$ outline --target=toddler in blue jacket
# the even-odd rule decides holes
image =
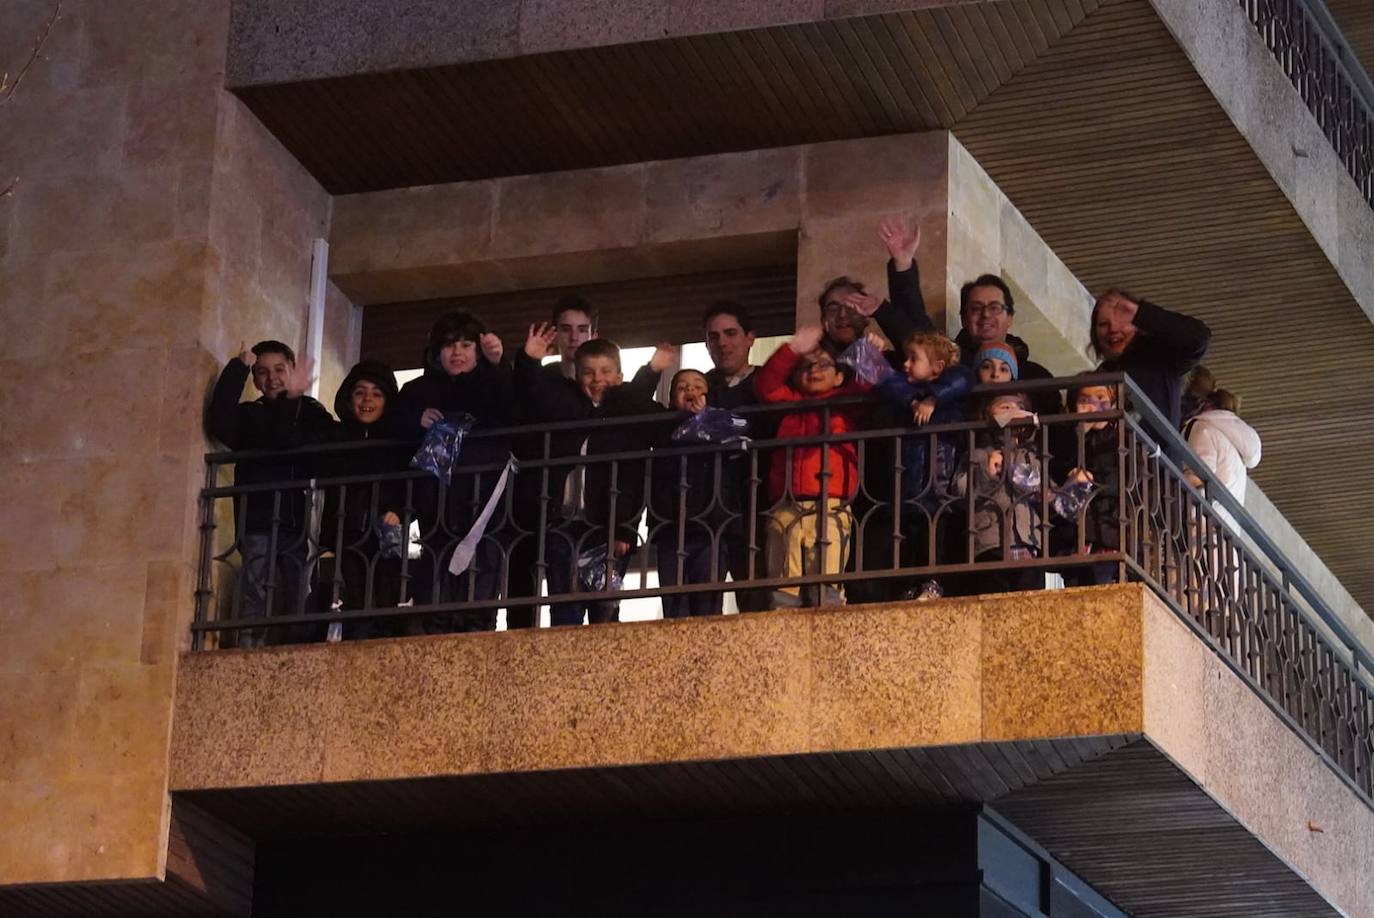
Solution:
[[[900,501],[904,538],[903,565],[940,564],[939,549],[944,540],[940,538],[953,512],[948,509],[953,499],[952,481],[960,459],[960,435],[946,434],[904,436],[901,453],[903,485]],[[962,406],[974,384],[973,371],[961,363],[958,346],[945,335],[932,331],[915,331],[902,343],[906,360],[901,374],[894,373],[876,387],[879,395],[916,425],[957,423],[964,420]],[[942,594],[937,583],[928,580],[917,590],[908,591],[920,598],[933,598]]]

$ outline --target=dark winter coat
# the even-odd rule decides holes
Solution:
[[[515,389],[526,415],[540,422],[593,420],[651,414],[663,410],[653,399],[661,375],[647,366],[641,367],[630,382],[608,389],[600,405],[594,405],[577,383],[562,376],[545,373],[537,362],[520,352],[515,363]],[[644,424],[599,427],[560,436],[560,455],[577,455],[585,440],[587,455],[651,449],[656,429]],[[646,504],[644,460],[618,461],[615,476],[615,522],[618,540],[634,543],[637,524]],[[611,515],[611,463],[587,463],[580,516],[592,527],[605,526]],[[566,465],[549,469],[548,516],[550,524],[559,521],[567,477],[575,467]],[[537,482],[543,477],[535,470],[521,476]]]
[[[326,455],[322,461],[321,478],[370,476],[406,471],[416,445],[391,369],[377,361],[363,361],[352,368],[335,394],[334,409],[338,419],[331,431],[330,441],[343,444],[369,440],[400,440],[397,447],[347,450]],[[339,536],[339,509],[342,502],[343,541],[347,544],[372,534],[376,523],[389,511],[405,520],[407,503],[407,488],[404,479],[376,483],[375,511],[372,484],[357,484],[325,487],[325,511],[320,538],[325,545],[331,545]],[[351,392],[357,381],[365,379],[378,385],[386,397],[382,416],[371,424],[361,424],[353,414]],[[414,515],[413,491],[409,500]]]
[[[1121,356],[1104,360],[1098,368],[1103,372],[1123,372],[1129,375],[1140,389],[1169,421],[1176,431],[1181,422],[1181,399],[1186,375],[1204,359],[1210,344],[1211,332],[1207,325],[1198,319],[1165,309],[1147,301],[1141,300],[1133,322],[1138,332]]]
[[[252,402],[241,402],[240,397],[252,370],[236,358],[229,361],[215,385],[206,418],[208,433],[231,450],[285,450],[328,440],[334,420],[319,402],[307,396],[295,399],[262,397]],[[264,460],[246,461],[235,464],[234,485],[244,485],[305,479],[317,476],[320,456],[315,455],[295,456],[286,455]],[[271,531],[273,520],[273,491],[248,494],[245,515],[236,520],[239,532],[262,533]],[[279,526],[290,531],[302,531],[308,522],[308,510],[304,489],[283,491],[279,509]]]

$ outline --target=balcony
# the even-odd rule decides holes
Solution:
[[[935,807],[989,805],[1122,909],[1180,914],[1323,914],[1360,911],[1371,892],[1342,859],[1317,853],[1372,841],[1369,659],[1223,488],[1212,479],[1128,380],[1106,377],[1126,409],[1016,421],[993,434],[1009,455],[1022,438],[1052,466],[1084,464],[1084,418],[1116,425],[1115,476],[1066,517],[1074,538],[1050,539],[1057,487],[1048,473],[1018,486],[1026,504],[1042,509],[1036,550],[1011,554],[1012,524],[1000,527],[1004,561],[949,556],[926,540],[905,551],[910,515],[892,515],[867,485],[848,504],[855,522],[853,564],[782,579],[757,569],[730,590],[839,586],[1106,565],[1118,586],[776,611],[638,624],[628,623],[190,653],[179,671],[171,779],[173,793],[271,850],[289,851],[293,838],[527,831],[558,824],[917,812]],[[268,493],[279,510],[291,491],[378,489],[377,477],[206,488],[198,646],[265,623],[235,614],[231,582],[213,574],[236,559],[237,539],[218,529],[216,506]],[[653,586],[649,554],[639,553],[620,593],[584,589],[554,597],[477,596],[472,586],[451,601],[310,611],[302,591],[293,614],[268,622],[322,630],[331,622],[398,621],[556,601],[684,595],[719,585]],[[541,478],[560,464],[635,470],[647,478],[685,458],[720,475],[727,460],[749,462],[747,512],[718,519],[714,539],[761,507],[759,457],[804,448],[811,440],[702,445],[561,459],[548,451],[557,426],[539,429],[544,455],[522,461],[515,475]],[[852,443],[859,463],[889,444],[898,461],[880,467],[900,484],[903,427],[811,438],[834,449]],[[1120,550],[1085,554],[1086,522],[1094,502],[1112,502]],[[973,521],[985,499],[966,495],[930,505],[913,493],[903,500]],[[896,546],[883,563],[859,551],[871,519]],[[499,465],[463,467],[452,487],[478,495]],[[989,437],[980,423],[922,429],[917,439]],[[442,555],[465,534],[436,527],[422,538]],[[345,546],[311,543],[311,566]],[[1015,386],[1050,389],[1085,383],[1083,377]],[[1218,872],[1234,870],[1256,891],[1218,881]],[[337,575],[318,587],[330,598],[346,595]],[[410,517],[417,473],[402,472]],[[508,531],[515,518],[498,516],[486,535]],[[253,456],[211,455],[212,467]],[[553,540],[562,523],[530,529]],[[1184,467],[1200,471],[1200,490],[1183,476]],[[649,526],[671,525],[649,505]]]

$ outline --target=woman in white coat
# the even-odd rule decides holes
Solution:
[[[1262,446],[1259,435],[1252,427],[1238,416],[1239,398],[1224,389],[1216,389],[1206,396],[1201,405],[1201,410],[1184,424],[1183,434],[1191,449],[1231,493],[1239,503],[1244,504],[1248,470],[1257,466],[1261,458]]]

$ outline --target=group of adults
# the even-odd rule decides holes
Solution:
[[[1185,377],[1206,355],[1212,334],[1203,322],[1114,289],[1097,297],[1090,316],[1092,348],[1103,372],[1125,372],[1174,428],[1181,424]],[[490,428],[526,422],[514,397],[491,394],[511,392],[501,342],[483,328],[435,328],[425,352],[427,373],[398,393],[393,379],[359,364],[384,404],[428,406],[384,430],[427,428],[446,412],[479,404]],[[888,299],[875,297],[859,279],[841,275],[825,285],[817,301],[825,348],[839,355],[877,325],[887,340],[899,344],[915,331],[935,329],[922,294],[917,257],[920,229],[900,217],[882,220],[878,234],[888,253]],[[1021,381],[1053,378],[1052,372],[1033,360],[1026,343],[1013,333],[1017,306],[1010,286],[996,274],[984,274],[961,286],[959,304],[960,329],[955,339],[962,363],[972,367],[980,349],[1001,344],[1015,354]],[[757,335],[747,309],[738,303],[720,302],[705,311],[702,331],[713,368],[706,373],[708,405],[733,410],[757,403],[750,354]],[[892,441],[869,440],[861,500],[869,500],[859,538],[866,570],[893,566],[892,512]],[[211,431],[230,447],[272,440],[240,436],[234,403],[250,369],[267,402],[291,385],[295,356],[282,344],[285,353],[244,359],[242,373],[231,363],[211,414]],[[599,336],[597,311],[586,299],[570,295],[552,309],[552,345],[560,358],[539,368],[550,380],[574,378],[578,348]],[[538,538],[518,539],[505,559],[479,556],[473,570],[505,572],[505,584],[467,585],[466,596],[538,597]],[[489,441],[469,459],[497,461],[505,453],[554,459],[585,451],[585,434],[571,431],[548,440],[538,435]],[[514,487],[514,527],[529,533],[548,520],[549,484],[536,475],[518,475]],[[722,534],[725,570],[737,581],[763,576],[757,547],[749,544],[742,525]],[[458,538],[470,522],[482,492],[453,499],[421,524]],[[847,584],[850,603],[891,599],[892,585],[881,579],[858,579]],[[249,513],[263,517],[248,525],[255,557],[265,554],[270,510],[259,497],[249,503]],[[507,607],[507,625],[513,629],[533,626],[537,604],[528,601]],[[1062,410],[1058,389],[1048,387],[1032,393],[1036,412],[1055,415]],[[483,610],[441,630],[477,630],[495,627],[495,610]],[[768,608],[766,596],[738,590],[735,597],[742,611]],[[299,477],[289,463],[260,471],[257,480]],[[284,408],[270,408],[250,416],[266,428],[278,422]],[[359,417],[366,406],[335,404],[340,416]],[[896,347],[883,354],[899,370],[905,358]],[[465,597],[438,596],[413,589],[418,602]],[[552,492],[561,496],[568,485],[566,466]],[[911,418],[877,419],[878,426],[902,426]],[[477,343],[461,353],[448,350],[455,341]],[[292,500],[284,511],[294,517],[306,511]],[[445,368],[445,360],[474,362],[469,366]],[[422,574],[438,584],[443,580],[432,569]],[[413,494],[406,499],[419,507],[426,499]]]

